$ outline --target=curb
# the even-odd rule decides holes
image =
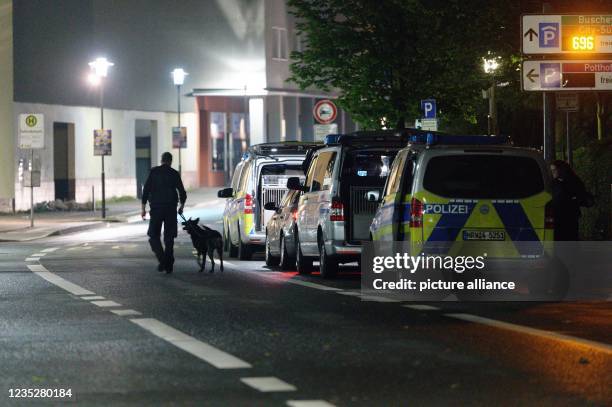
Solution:
[[[103,226],[108,224],[108,222],[103,222],[101,221],[86,225],[81,225],[47,232],[41,235],[35,236],[31,238],[23,239],[4,239],[0,238],[0,242],[28,242],[41,239],[48,237],[55,236],[66,235],[79,232],[102,227]]]

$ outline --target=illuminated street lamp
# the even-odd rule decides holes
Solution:
[[[100,57],[89,63],[91,72],[87,79],[92,86],[99,86],[100,92],[100,125],[101,129],[104,129],[104,114],[103,110],[104,102],[104,78],[107,78],[109,68],[115,64],[104,58]],[[102,218],[106,218],[105,191],[105,182],[104,153],[101,156],[101,184],[102,206]]]
[[[173,82],[177,89],[177,107],[178,121],[178,125],[179,133],[181,130],[181,107],[180,103],[181,95],[180,91],[181,87],[184,83],[185,77],[189,74],[181,68],[175,68],[171,73],[173,78]],[[181,142],[178,147],[178,164],[179,174],[182,175],[181,157],[182,143],[182,132],[181,135]]]
[[[497,135],[498,131],[497,126],[497,111],[495,98],[495,94],[496,82],[494,78],[492,84],[487,91],[483,91],[483,96],[489,99],[488,129],[488,135]],[[494,76],[496,72],[500,65],[499,60],[502,58],[498,57],[491,57],[487,58],[483,58],[483,69],[485,73]]]

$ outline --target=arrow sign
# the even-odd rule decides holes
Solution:
[[[524,38],[525,37],[529,36],[529,41],[532,42],[534,35],[537,39],[538,35],[537,32],[531,28],[524,34]]]
[[[539,74],[535,74],[534,72],[535,68],[532,68],[526,75],[526,76],[530,81],[530,82],[534,83],[536,81],[532,78],[538,78],[539,76]]]

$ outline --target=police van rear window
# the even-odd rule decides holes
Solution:
[[[428,163],[423,181],[423,188],[437,195],[453,198],[476,199],[519,199],[534,195],[544,190],[544,182],[541,169],[536,160],[528,157],[492,155],[450,155],[431,158]]]

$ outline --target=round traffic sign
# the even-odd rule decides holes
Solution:
[[[37,124],[37,120],[36,116],[32,115],[28,115],[25,120],[26,125],[29,127],[35,127]]]
[[[330,124],[336,119],[337,115],[337,108],[334,103],[330,100],[324,99],[326,100],[321,100],[316,103],[313,109],[313,113],[315,120],[321,124]]]

